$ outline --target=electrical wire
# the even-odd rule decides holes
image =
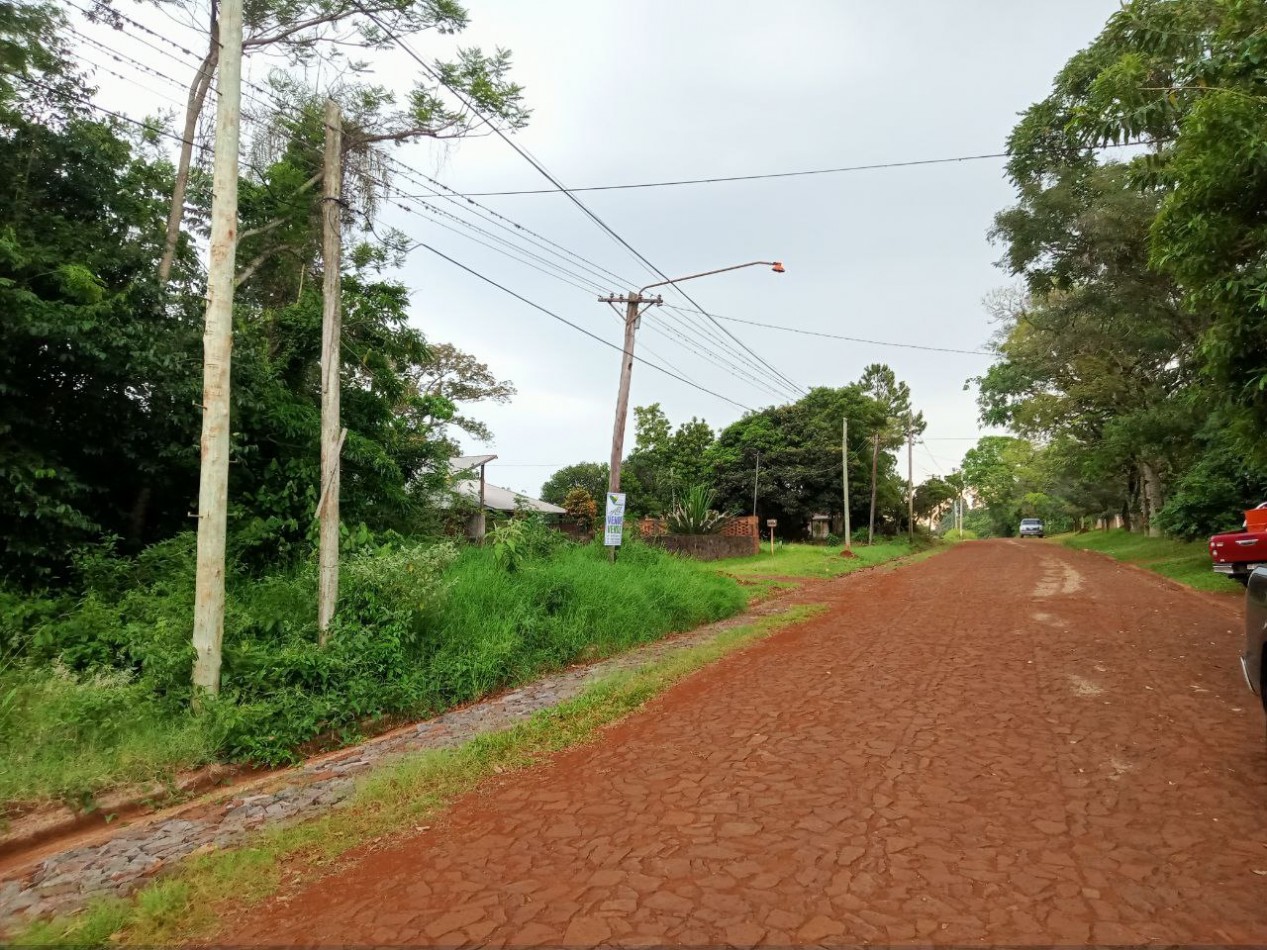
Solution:
[[[561,257],[566,256],[579,262],[579,266],[598,277],[611,277],[626,285],[633,283],[609,270],[547,238],[478,203],[446,186],[422,172],[411,168],[399,160],[380,151],[385,158],[398,168],[404,168],[410,173],[421,177],[431,183],[433,196],[442,197],[456,204],[461,200],[465,202],[467,206],[477,208],[483,216],[507,231],[519,232],[516,236],[528,235],[526,240],[544,249],[555,248],[549,252]],[[715,333],[710,333],[706,324],[700,324],[701,329],[696,331],[712,337],[712,342],[730,351],[730,355],[751,367],[751,371],[770,378],[779,386],[786,386],[786,378],[774,371],[772,367],[768,369],[769,363],[759,362],[745,355],[736,348],[726,343],[724,339]],[[197,58],[197,54],[188,48],[156,31],[123,14],[118,14],[119,18],[139,30],[167,44],[173,48],[190,57]],[[152,74],[162,78],[183,89],[185,85],[174,78],[136,61],[132,60],[134,64]],[[142,44],[168,57],[185,66],[190,66],[191,64],[143,39],[133,36]],[[257,89],[269,96],[269,104],[283,112],[287,111],[287,106],[279,101],[270,92],[248,82],[244,84]],[[516,248],[521,253],[527,254],[548,267],[558,267],[543,259],[534,252]],[[572,272],[571,276],[589,284],[592,279]],[[499,243],[508,243],[492,235],[484,230],[484,234]],[[593,284],[593,289],[601,293],[605,288],[598,284]],[[97,46],[102,45],[80,33],[79,35]],[[87,15],[89,13],[84,8],[72,3],[74,7]],[[528,263],[512,254],[507,254],[513,259],[523,263]],[[444,214],[433,206],[427,206],[434,213]],[[555,274],[549,274],[570,284],[571,282]],[[707,358],[715,365],[720,365],[717,359]],[[697,355],[704,356],[697,350],[691,350]],[[113,73],[121,78],[129,78],[117,73]],[[726,371],[734,374],[735,370],[731,368]],[[248,94],[244,94],[244,98],[254,98]],[[398,192],[403,198],[407,195],[403,192]],[[486,246],[490,246],[484,242],[476,241]],[[762,388],[769,389],[764,384],[760,384]],[[783,395],[775,390],[775,395]],[[443,189],[438,193],[435,188]],[[421,183],[413,179],[416,185]],[[744,371],[740,370],[740,379]],[[452,219],[460,222],[459,218]],[[442,227],[446,226],[437,222]],[[418,196],[407,196],[413,198]]]
[[[416,242],[411,249],[421,248],[426,250],[509,295],[607,347],[625,353],[623,347],[606,340],[581,326],[567,319],[462,263],[424,242]],[[698,384],[687,378],[678,375],[636,354],[630,354],[631,358],[689,386],[745,410],[753,411],[751,407]]]
[[[986,160],[1011,158],[1008,152],[994,152],[952,157],[886,162],[795,171],[645,182],[563,188],[468,192],[471,197],[492,197],[526,195],[558,194],[562,191],[575,192],[586,192],[643,189],[692,185],[779,179],[868,171],[953,164]],[[1095,149],[1128,147],[1132,145],[1147,144],[1142,142],[1128,142],[1099,145]]]
[[[553,185],[568,196],[569,200],[607,234],[625,248],[652,271],[666,281],[672,280],[639,252],[578,198],[571,194],[542,164],[516,143],[495,123],[485,117],[466,95],[452,86],[428,63],[376,15],[368,10],[357,0],[351,1],[369,19],[379,27],[383,34],[407,54],[435,81],[443,85],[474,114],[485,119],[491,130]],[[804,394],[805,390],[776,369],[719,323],[718,327],[755,358],[776,374],[795,392]],[[669,285],[703,315],[708,316],[701,306],[684,291],[675,285]]]
[[[859,343],[937,352],[970,355],[984,355],[993,356],[993,352],[982,350],[970,350],[874,340],[780,325],[771,324],[734,317],[712,314],[716,319],[787,332]]]
[[[409,198],[412,203],[424,209],[428,217],[438,214],[485,235],[522,253],[526,253],[550,267],[560,270],[578,280],[584,281],[589,280],[585,275],[569,270],[534,253],[523,249],[492,234],[486,230],[448,213],[414,196],[409,196],[395,186],[381,181],[377,183],[394,191],[398,197]],[[688,338],[675,332],[678,344],[690,352],[729,373],[741,381],[757,386],[771,393],[777,398],[784,398],[784,394],[777,389],[752,376],[742,368],[727,360],[723,357],[719,358],[691,346]],[[469,235],[461,235],[475,242],[510,257],[517,261],[580,289],[593,293],[593,289],[581,287],[573,281],[559,276],[551,271],[546,271],[534,264],[507,252],[504,248],[496,247]],[[392,200],[390,203],[410,213],[421,213]],[[441,222],[435,221],[440,226],[450,230],[456,230]],[[604,289],[599,285],[593,285],[591,280],[591,284],[600,294]],[[760,375],[761,367],[755,367],[755,371]]]
[[[546,270],[530,261],[521,258],[503,248],[474,237],[436,219],[426,212],[386,198],[386,202],[408,213],[421,217],[438,226],[510,258],[544,274],[590,294],[595,291],[557,274]],[[676,339],[669,340],[749,385],[756,385],[778,398],[784,398],[781,392],[744,372],[733,364],[729,364],[692,346],[689,339],[675,332]],[[665,358],[647,348],[651,353],[684,377],[685,372],[669,363]],[[659,327],[650,327],[660,334],[667,337]],[[466,222],[453,218],[461,224]]]

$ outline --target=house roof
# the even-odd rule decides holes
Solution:
[[[544,514],[566,514],[566,509],[535,498],[517,493],[505,488],[486,483],[484,489],[484,507],[497,511],[514,512],[522,508]],[[454,488],[455,492],[470,500],[479,503],[480,487],[478,481],[468,479],[455,483]]]
[[[478,474],[474,471],[481,466],[495,460],[498,456],[494,454],[453,457],[449,461],[449,471],[454,476],[459,476],[463,474]]]

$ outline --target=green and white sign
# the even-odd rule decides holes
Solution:
[[[622,542],[622,537],[626,498],[625,493],[610,493],[606,494],[606,507],[604,541],[605,546],[620,546]]]

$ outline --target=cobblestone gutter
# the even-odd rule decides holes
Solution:
[[[180,810],[176,817],[149,820],[122,828],[111,839],[55,853],[34,864],[15,869],[0,884],[0,934],[13,931],[32,919],[75,910],[98,896],[129,894],[162,869],[189,855],[238,844],[263,826],[308,819],[347,800],[354,789],[355,777],[383,762],[415,751],[451,748],[484,733],[496,731],[578,695],[588,682],[614,672],[639,667],[673,653],[710,641],[725,630],[786,609],[791,601],[784,598],[757,606],[743,615],[656,642],[594,664],[573,668],[498,697],[460,708],[278,776],[271,791],[239,797],[212,794]]]

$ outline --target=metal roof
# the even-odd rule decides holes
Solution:
[[[498,456],[494,454],[455,457],[449,460],[449,470],[452,475],[456,476],[466,473],[474,474],[476,469],[496,459]]]
[[[523,509],[545,514],[566,514],[566,509],[541,500],[517,493],[505,488],[485,483],[484,506],[494,510],[512,512]],[[455,492],[472,501],[479,502],[480,487],[478,481],[468,479],[455,483],[454,488]]]

